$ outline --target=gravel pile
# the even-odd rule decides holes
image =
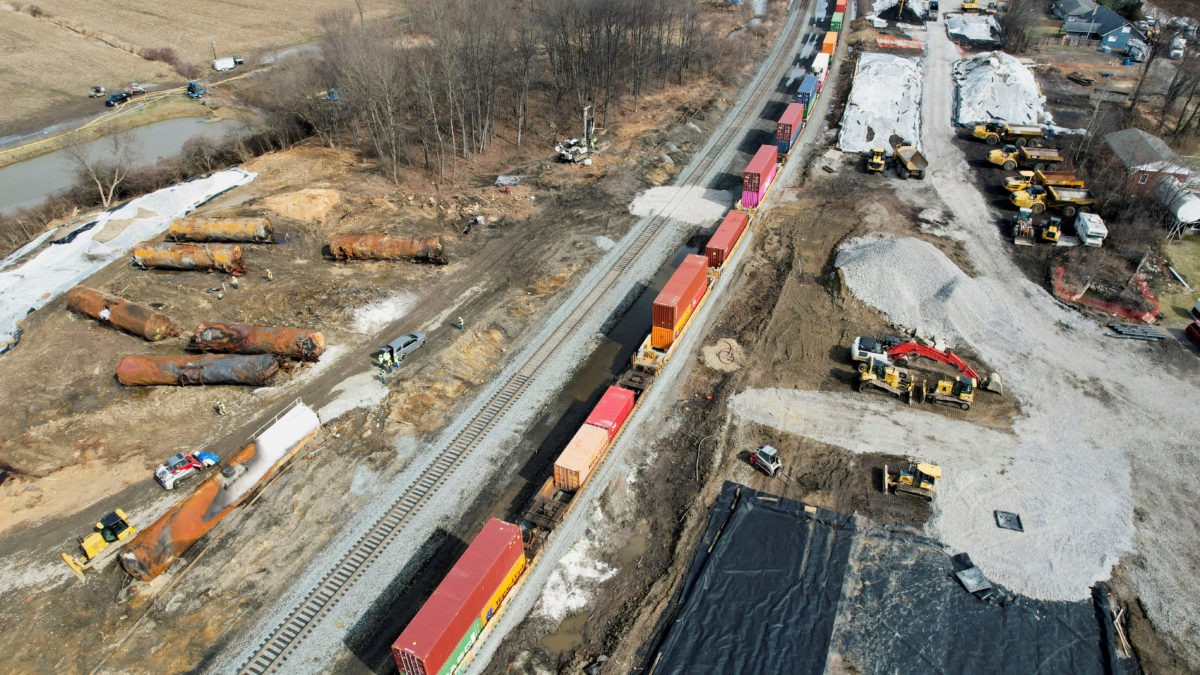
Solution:
[[[842,121],[837,146],[845,152],[868,152],[875,147],[889,147],[889,137],[894,134],[919,143],[920,111],[922,92],[922,60],[879,53],[863,53],[860,57],[856,75]]]
[[[650,189],[639,194],[630,205],[629,209],[632,214],[644,217],[666,216],[690,224],[708,224],[724,215],[733,205],[732,195],[727,191],[707,189],[697,186],[684,187],[672,186],[663,186]]]
[[[1033,73],[1014,57],[1000,51],[982,53],[972,58],[956,62],[953,67],[953,76],[958,88],[956,122],[961,125],[971,125],[995,119],[1018,124],[1053,124],[1052,117],[1045,107],[1045,98],[1041,95]]]

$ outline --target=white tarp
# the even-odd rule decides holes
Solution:
[[[847,105],[842,120],[838,140],[838,148],[846,152],[868,152],[874,147],[890,148],[889,139],[894,133],[920,146],[920,110],[922,91],[922,68],[920,59],[900,57],[888,54],[866,52],[861,54]]]
[[[905,9],[919,17],[924,17],[928,11],[928,0],[907,0],[905,3]],[[900,0],[875,0],[872,9],[872,13],[877,16],[899,4]]]
[[[1001,31],[1000,25],[992,15],[960,14],[958,15],[947,15],[945,23],[947,34],[953,39],[958,38],[972,42],[998,42]]]
[[[256,174],[235,168],[215,173],[207,177],[172,186],[133,200],[118,209],[101,214],[93,227],[80,233],[69,243],[48,245],[21,265],[0,271],[0,354],[12,348],[19,338],[18,324],[27,313],[43,306],[108,264],[126,255],[132,247],[163,232],[172,221],[220,193],[253,180]],[[104,232],[111,223],[113,232]]]
[[[953,72],[958,89],[956,122],[961,125],[972,125],[992,120],[1006,121],[1017,124],[1053,124],[1053,119],[1045,107],[1045,98],[1041,95],[1032,72],[1012,56],[1000,51],[982,53],[972,58],[954,63]]]

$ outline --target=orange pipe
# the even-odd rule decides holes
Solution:
[[[447,264],[447,260],[440,236],[419,239],[373,234],[351,234],[344,233],[331,236],[329,245],[332,256],[340,260],[358,259],[377,260],[418,259],[437,264]]]
[[[143,268],[159,268],[189,270],[218,270],[237,276],[242,276],[247,272],[242,257],[242,246],[234,244],[183,244],[161,243],[148,246],[135,247],[133,251],[133,261],[136,266]]]
[[[86,286],[77,286],[67,292],[67,302],[69,307],[92,318],[153,342],[158,341],[177,334],[169,317],[148,307],[132,303],[120,298]]]
[[[305,361],[317,361],[326,344],[322,332],[303,328],[277,327],[239,324],[200,324],[196,329],[192,344],[195,349],[205,352],[240,353],[245,354],[275,354]]]

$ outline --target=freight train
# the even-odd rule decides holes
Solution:
[[[805,100],[789,103],[776,125],[776,144],[761,146],[744,170],[742,199],[724,217],[705,247],[705,255],[687,255],[653,302],[650,332],[632,357],[631,367],[609,388],[556,460],[552,474],[537,492],[520,526],[492,518],[392,645],[393,655],[401,675],[438,675],[453,673],[470,662],[473,644],[490,629],[527,571],[535,566],[547,536],[563,521],[581,491],[619,438],[626,421],[633,415],[654,379],[673,354],[682,337],[709,297],[709,292],[750,230],[754,214],[768,195],[781,166],[794,147],[823,84],[836,43],[836,33],[829,33],[814,65],[821,66],[812,78]]]

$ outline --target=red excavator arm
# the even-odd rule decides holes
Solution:
[[[906,342],[893,347],[887,351],[887,356],[894,361],[915,354],[943,363],[951,365],[957,368],[961,374],[980,382],[978,375],[971,367],[953,353],[940,351],[931,347],[914,342]]]

